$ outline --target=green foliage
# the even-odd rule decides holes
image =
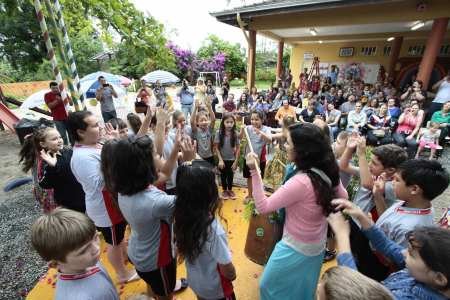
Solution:
[[[276,67],[277,61],[277,52],[275,51],[269,51],[261,52],[257,51],[256,56],[255,65],[257,70],[259,69],[274,68]]]
[[[34,73],[43,61],[46,55],[46,51],[44,42],[41,36],[39,24],[35,15],[34,6],[29,3],[24,4],[20,10],[15,0],[9,0],[1,3],[0,16],[0,57],[4,58],[16,72],[20,74],[27,73]]]
[[[268,81],[275,82],[276,78],[276,73],[275,68],[267,68],[265,69],[257,69],[255,72],[255,76],[256,80],[261,81]]]
[[[204,41],[202,46],[197,53],[198,57],[205,59],[213,57],[220,52],[224,53],[226,55],[225,66],[225,72],[232,78],[241,78],[245,72],[246,68],[245,53],[238,43],[234,44],[234,45],[229,42],[222,40],[218,36],[214,35],[209,35]]]
[[[103,50],[103,43],[113,50],[117,50],[111,69],[122,74],[135,77],[139,77],[152,70],[160,68],[171,71],[175,69],[174,58],[166,47],[167,41],[164,36],[164,29],[163,25],[151,17],[144,16],[129,0],[60,0],[63,7],[63,15],[73,50],[78,69],[81,76],[99,69],[97,63],[88,59]],[[41,35],[40,27],[35,15],[34,8],[31,1],[19,0],[4,0],[0,5],[0,56],[4,57],[11,67],[23,76],[16,76],[17,81],[31,78],[36,81],[38,76],[45,75],[47,69],[43,61],[46,61],[46,50]],[[52,34],[53,28],[51,22],[47,19],[47,24]]]

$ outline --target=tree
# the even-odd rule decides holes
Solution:
[[[233,78],[241,78],[246,69],[245,53],[238,43],[232,44],[219,38],[218,36],[214,35],[209,35],[205,40],[200,48],[197,53],[198,57],[205,59],[211,58],[220,53],[223,53],[225,56],[225,72]]]

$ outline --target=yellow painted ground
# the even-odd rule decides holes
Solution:
[[[229,243],[233,256],[233,262],[237,271],[237,278],[233,283],[235,292],[237,299],[252,300],[259,299],[258,286],[258,281],[263,269],[263,267],[252,262],[244,255],[244,250],[248,227],[248,222],[242,217],[244,207],[243,200],[246,194],[246,189],[238,188],[233,188],[238,198],[238,200],[225,200],[222,210],[223,215],[228,223],[228,233]],[[45,276],[42,277],[27,297],[28,300],[40,300],[53,299],[56,280],[56,270],[50,269]],[[129,296],[146,292],[146,286],[144,281],[140,280],[136,282],[123,285],[115,284],[120,295],[120,299],[126,300]],[[176,295],[176,300],[193,300],[197,298],[189,288],[182,293]],[[116,278],[111,266],[107,260],[104,250],[101,256],[101,261],[110,273],[114,282]],[[178,266],[177,273],[177,277],[185,277],[186,273],[184,264]],[[324,264],[322,271],[330,267],[335,265],[335,261]],[[132,264],[128,264],[128,268],[132,268]],[[102,246],[104,249],[104,244],[102,241]]]

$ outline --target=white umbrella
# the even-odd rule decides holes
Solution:
[[[159,70],[148,73],[140,79],[150,83],[155,83],[159,80],[162,84],[166,84],[175,83],[181,80],[178,77],[171,73],[166,71],[160,70]]]
[[[46,90],[42,90],[31,95],[25,99],[25,100],[20,107],[22,109],[29,109],[35,107],[40,107],[44,105],[45,105],[44,97],[46,93],[50,92],[52,90],[47,89]]]

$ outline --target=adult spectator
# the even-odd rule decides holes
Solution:
[[[240,98],[239,98],[237,106],[237,110],[241,112],[247,112],[248,110],[248,98],[247,94],[243,93],[242,93]]]
[[[448,101],[443,104],[442,109],[443,110],[437,111],[432,115],[431,121],[439,123],[441,131],[441,133],[439,139],[439,143],[442,147],[443,146],[445,142],[445,138],[449,135],[450,129],[450,101]]]
[[[399,118],[401,113],[401,109],[397,106],[396,105],[396,99],[393,97],[389,97],[387,104],[388,108],[388,111],[392,121],[397,122]]]
[[[211,104],[213,112],[215,113],[215,108],[218,103],[218,99],[216,95],[216,91],[211,79],[208,79],[206,82],[206,96]]]
[[[371,98],[373,99],[369,100],[367,104],[363,107],[363,111],[367,116],[368,120],[369,119],[371,115],[378,112],[379,108],[379,106],[377,98]]]
[[[376,95],[376,97],[378,101],[378,102],[381,106],[381,103],[385,103],[386,101],[385,95],[383,91],[378,91]]]
[[[450,101],[450,69],[449,69],[446,76],[442,79],[432,86],[432,90],[437,92],[434,99],[430,105],[427,119],[428,119],[437,111],[441,110],[443,106],[446,102]]]
[[[141,88],[138,90],[136,98],[140,99],[141,101],[147,105],[149,105],[151,100],[152,95],[152,91],[151,90],[146,84],[145,80],[142,80],[141,83]]]
[[[335,108],[334,103],[330,101],[327,105],[327,109],[325,113],[326,119],[325,119],[331,131],[333,139],[336,139],[337,135],[339,131],[339,121],[341,116],[341,112]]]
[[[423,82],[419,80],[415,80],[411,86],[407,88],[406,92],[401,95],[400,99],[404,104],[405,102],[405,106],[410,106],[408,105],[412,100],[416,100],[420,103],[424,103],[423,102],[426,98],[426,92],[422,90]]]
[[[159,107],[166,108],[167,104],[167,93],[164,86],[162,86],[160,80],[157,80],[153,89],[153,92],[155,96],[156,100],[156,107]]]
[[[337,92],[337,94],[334,100],[334,104],[336,108],[338,108],[345,102],[345,98],[343,96],[343,91],[342,89],[338,89]]]
[[[224,102],[222,106],[225,111],[230,112],[235,112],[236,110],[236,104],[234,102],[234,94],[229,92],[227,100]]]
[[[392,142],[392,138],[390,130],[390,122],[391,116],[388,115],[388,109],[386,104],[382,104],[380,107],[379,112],[371,115],[367,124],[368,129],[367,138],[367,143],[370,145],[375,146],[387,144]]]
[[[68,104],[73,105],[73,102],[69,99],[62,99],[58,86],[57,82],[51,81],[49,87],[52,90],[44,95],[44,100],[51,112],[52,117],[57,129],[63,140],[65,145],[68,145],[69,141],[72,145],[72,139],[69,133],[67,125],[68,114],[65,106]]]
[[[300,103],[301,105],[301,101],[299,93],[297,90],[294,90],[292,95],[289,101],[289,104],[292,106],[297,107]]]
[[[194,100],[194,93],[191,89],[188,84],[188,81],[185,79],[183,79],[182,84],[182,86],[178,92],[177,95],[180,99],[181,109],[187,119],[192,113],[192,111]]]
[[[282,94],[283,93],[279,92],[275,98],[271,106],[270,112],[271,111],[276,111],[281,107],[283,99],[282,98]],[[279,90],[281,91],[282,89]]]
[[[98,80],[100,84],[99,88],[96,91],[96,99],[100,102],[101,112],[104,123],[107,123],[110,119],[117,118],[117,114],[114,106],[113,97],[118,98],[117,94],[112,85],[106,82],[106,80],[103,76],[99,76]]]
[[[269,104],[264,96],[265,95],[259,94],[261,95],[258,95],[257,101],[254,106],[253,109],[256,111],[262,112],[265,114],[267,114],[268,113],[270,108],[270,104]]]
[[[338,70],[336,66],[337,65],[333,65],[331,66],[331,70],[328,74],[328,76],[331,80],[331,84],[333,85],[336,85],[338,76]]]
[[[296,116],[295,107],[290,105],[288,100],[283,100],[282,103],[282,105],[278,110],[275,116],[275,119],[281,127],[282,125],[283,119],[286,117],[291,117],[295,119],[296,119]]]
[[[342,124],[342,127],[346,127],[348,115],[351,110],[352,112],[355,108],[356,102],[356,96],[352,94],[350,94],[347,99],[348,100],[341,105],[340,105],[339,109],[341,112],[341,119],[340,123]]]
[[[230,89],[230,85],[227,76],[224,76],[222,84],[222,89],[223,93],[222,94],[222,99],[224,103],[228,97],[228,94]]]
[[[407,152],[409,157],[413,158],[415,154],[417,146],[416,137],[421,127],[424,115],[423,116],[423,111],[420,110],[418,103],[414,103],[409,107],[405,108],[404,112],[400,116],[398,122],[398,126],[395,133],[393,135],[394,142],[401,147],[407,147]]]
[[[359,101],[355,103],[355,109],[349,112],[347,118],[347,131],[357,131],[359,132],[365,126],[367,122],[367,118],[366,114],[362,111],[362,105]]]
[[[255,86],[251,88],[251,91],[249,95],[248,96],[248,100],[249,110],[257,101],[258,95],[258,91],[256,87]]]
[[[300,114],[299,119],[299,121],[302,123],[312,123],[316,117],[316,116],[320,116],[320,114],[314,107],[314,103],[310,101],[305,109],[304,108]]]

